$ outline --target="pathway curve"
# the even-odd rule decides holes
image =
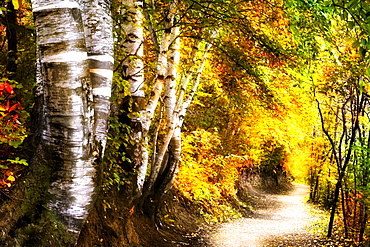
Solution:
[[[259,200],[263,202],[256,208],[253,216],[249,218],[243,218],[224,224],[216,231],[210,234],[208,246],[217,247],[237,247],[272,246],[314,246],[313,237],[306,229],[310,222],[314,221],[317,219],[309,213],[308,205],[304,202],[308,193],[308,186],[302,185],[297,185],[293,191],[285,195],[277,195],[263,194]],[[292,239],[300,240],[300,243],[295,244],[290,241]],[[311,240],[306,242],[301,240],[309,239]]]

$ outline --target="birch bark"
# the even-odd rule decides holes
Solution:
[[[171,38],[173,39],[174,24],[174,20],[178,2],[179,1],[175,0],[170,4],[168,13],[165,20],[165,27],[164,32],[161,39],[160,48],[158,55],[157,64],[157,72],[155,84],[154,84],[151,96],[144,112],[143,131],[143,135],[145,139],[147,135],[156,109],[160,97],[162,93],[168,70],[168,61],[169,49],[171,42]],[[151,190],[158,173],[159,166],[154,161],[149,180],[146,185],[146,192],[144,196],[144,199]],[[144,173],[144,170],[140,171]]]
[[[144,64],[143,59],[144,51],[143,16],[142,11],[143,5],[143,1],[126,0],[125,3],[126,10],[124,14],[127,22],[124,26],[127,37],[123,45],[127,52],[127,58],[123,63],[126,79],[130,85],[129,90],[132,99],[131,126],[131,138],[134,143],[130,149],[130,158],[132,162],[132,167],[138,170],[138,175],[136,183],[137,191],[140,195],[142,190],[148,164],[148,153],[146,148],[147,142],[146,138],[143,135],[143,111],[145,102],[144,83]]]
[[[178,76],[178,68],[180,60],[180,28],[177,26],[172,29],[170,45],[167,63],[167,73],[165,81],[164,101],[166,113],[167,128],[172,134],[172,135],[167,146],[167,155],[168,157],[167,162],[157,162],[157,157],[152,167],[150,180],[153,181],[150,185],[150,189],[159,175],[162,174],[163,180],[161,186],[166,192],[167,185],[175,178],[176,170],[181,158],[181,129],[178,123],[176,108],[177,99],[176,95]],[[162,151],[158,157],[158,158],[162,158]],[[173,133],[171,132],[173,127]]]
[[[85,1],[82,9],[79,1],[56,1],[34,0],[32,4],[37,35],[37,68],[37,96],[42,97],[43,105],[39,126],[41,130],[39,148],[43,152],[36,155],[47,159],[54,172],[54,178],[49,191],[51,198],[48,204],[49,208],[56,214],[58,219],[63,223],[76,239],[87,215],[89,206],[93,202],[94,183],[93,179],[95,174],[93,151],[95,147],[94,139],[100,143],[101,147],[105,147],[111,82],[113,61],[111,26],[108,1]],[[103,148],[98,151],[103,154]],[[94,107],[97,109],[94,116]],[[85,9],[86,13],[82,16]],[[86,48],[86,39],[88,43]]]
[[[165,20],[165,29],[161,39],[160,48],[157,61],[157,74],[156,81],[153,87],[152,95],[149,101],[145,110],[144,123],[144,136],[147,135],[153,116],[163,89],[163,84],[164,86],[167,70],[167,63],[168,51],[170,44],[174,18],[178,2],[179,1],[175,0],[170,4],[168,14]]]
[[[209,41],[208,42],[205,47],[196,72],[195,74],[196,76],[195,80],[188,94],[184,100],[184,101],[179,112],[179,126],[181,127],[183,123],[187,109],[190,105],[193,99],[194,95],[198,88],[200,81],[200,80],[207,58],[209,52],[212,47],[212,43],[215,38],[218,34],[218,31],[213,31]]]
[[[167,111],[169,111],[173,114],[169,117],[170,121],[168,125],[166,134],[162,141],[163,143],[153,166],[148,184],[149,191],[151,191],[162,170],[167,169],[168,174],[161,180],[166,181],[160,186],[164,187],[164,192],[169,187],[176,173],[176,166],[180,160],[181,148],[181,127],[183,123],[187,108],[188,108],[200,83],[200,78],[206,61],[208,53],[212,46],[211,40],[206,45],[202,52],[202,56],[199,62],[197,70],[195,74],[196,76],[195,80],[190,90],[184,99],[186,89],[191,77],[189,74],[183,82],[176,102],[176,106],[172,109],[171,107],[167,107]],[[172,164],[167,164],[167,168],[162,166],[168,149],[172,156]],[[215,31],[210,38],[213,40],[217,34]],[[188,71],[192,74],[194,73]],[[171,144],[169,149],[170,142]],[[196,53],[194,53],[195,57]]]
[[[110,103],[114,62],[113,51],[113,32],[112,34],[113,25],[111,11],[111,1],[103,0],[83,0],[82,3],[83,10],[82,14],[84,23],[84,29],[90,76],[90,80],[92,88],[94,116],[93,130],[95,141],[94,149],[99,153],[101,158],[104,154],[104,151],[107,139],[108,123],[110,112]]]
[[[178,123],[178,119],[175,111],[177,102],[176,97],[177,82],[179,77],[178,74],[178,68],[180,61],[180,28],[177,26],[174,28],[172,40],[172,45],[170,49],[170,53],[168,65],[168,69],[166,81],[165,99],[165,103],[167,107],[167,120],[170,126],[172,121],[174,121],[174,130],[173,135],[170,141],[168,151],[169,158],[167,163],[163,170],[165,171],[163,183],[163,187],[164,193],[171,187],[173,181],[176,177],[178,166],[181,160],[181,128]]]

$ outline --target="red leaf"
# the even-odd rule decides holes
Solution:
[[[9,108],[8,112],[10,112],[14,110],[20,103],[19,102],[13,105],[13,106]]]
[[[5,83],[5,90],[10,94],[14,94],[14,92],[13,87],[12,87],[7,83]]]

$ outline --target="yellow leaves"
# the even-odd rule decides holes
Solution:
[[[12,0],[13,5],[15,10],[17,10],[22,7],[22,0]]]
[[[247,157],[232,155],[223,155],[220,153],[221,143],[220,137],[217,131],[212,132],[203,130],[197,130],[183,136],[183,146],[182,163],[175,185],[184,196],[205,208],[207,212],[214,212],[210,214],[203,215],[210,220],[221,220],[230,217],[238,217],[232,208],[227,205],[226,197],[235,196],[236,192],[235,187],[235,182],[238,177],[238,168],[249,165]]]
[[[1,170],[0,168],[0,176],[1,176],[2,173],[2,178],[0,177],[0,189],[8,188],[12,186],[16,179],[13,173],[9,170]]]
[[[9,181],[14,182],[15,181],[15,177],[12,175],[11,175],[6,179]]]
[[[19,170],[23,169],[24,166],[28,166],[27,160],[23,159],[19,159],[19,156],[14,159],[15,160],[11,159],[4,160],[0,162],[0,190],[6,190],[11,187],[20,175],[18,174],[17,174]]]

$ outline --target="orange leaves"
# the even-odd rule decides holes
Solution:
[[[17,157],[14,159],[7,159],[7,157],[15,155],[14,154],[14,153],[10,151],[5,151],[0,149],[0,202],[5,198],[9,198],[7,196],[7,192],[9,192],[13,186],[14,184],[21,175],[20,172],[26,166],[28,166],[28,162],[24,159],[19,159],[21,158]],[[5,195],[5,197],[1,197],[3,195]]]
[[[10,100],[7,100],[5,104],[6,105],[0,105],[0,118],[2,118],[14,111],[20,104],[18,101],[16,104],[11,105]],[[12,118],[15,120],[18,116],[19,115],[16,115]],[[16,117],[15,119],[13,118]]]
[[[16,179],[12,171],[8,170],[5,170],[3,173],[0,169],[0,189],[3,189],[11,187],[13,183]]]
[[[203,188],[211,187],[215,184],[220,184],[221,187],[225,185],[221,183],[224,179],[232,179],[231,173],[233,172],[228,168],[234,168],[236,170],[231,163],[227,162],[225,157],[219,154],[218,154],[221,143],[217,133],[213,133],[202,130],[195,131],[188,135],[183,142],[183,155],[184,165],[180,171],[189,175],[192,174],[189,178],[181,177],[179,178],[184,179],[185,184],[190,182],[193,183],[193,188],[182,188],[186,190],[200,187],[195,183],[201,182]],[[195,176],[195,180],[191,181]]]
[[[9,153],[5,153],[3,150],[0,154],[1,154],[0,161],[0,190],[9,191],[9,190],[20,175],[18,174],[20,170],[21,170],[26,166],[28,166],[27,160],[23,159],[19,159],[19,157],[13,160],[9,159],[7,160],[3,159],[3,157],[9,155]]]

